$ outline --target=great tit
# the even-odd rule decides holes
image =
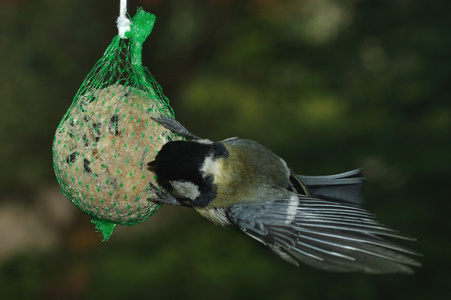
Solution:
[[[376,220],[373,215],[363,208],[364,200],[359,194],[365,180],[360,169],[329,176],[299,176],[289,169],[285,161],[257,142],[247,139],[231,138],[218,142],[202,139],[192,134],[176,120],[168,118],[158,118],[157,122],[176,133],[192,139],[188,141],[172,141],[165,144],[152,162],[148,163],[149,169],[155,172],[162,188],[158,189],[154,186],[150,186],[159,196],[161,203],[190,206],[206,219],[217,225],[235,225],[245,233],[267,246],[284,260],[297,266],[301,262],[323,270],[340,272],[359,271],[367,273],[413,273],[413,268],[421,264],[408,255],[421,255],[391,240],[416,240],[382,225]]]

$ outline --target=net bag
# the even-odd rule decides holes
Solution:
[[[130,25],[130,31],[124,33],[126,38],[114,37],[101,59],[95,65],[84,81],[74,97],[72,104],[62,119],[56,131],[53,146],[53,163],[55,174],[64,195],[81,210],[94,218],[93,222],[103,235],[104,240],[108,240],[116,224],[125,225],[132,225],[143,222],[151,216],[160,206],[153,201],[158,198],[149,186],[149,182],[157,186],[156,175],[147,169],[147,163],[153,160],[159,149],[167,142],[180,138],[151,119],[161,117],[173,117],[173,112],[159,85],[142,64],[142,45],[152,30],[156,16],[139,9]]]

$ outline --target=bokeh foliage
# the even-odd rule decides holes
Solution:
[[[99,239],[85,247],[80,247],[88,237],[63,240],[62,245],[50,252],[35,254],[26,253],[11,258],[0,266],[0,288],[7,297],[18,299],[68,299],[129,298],[246,299],[250,298],[295,299],[444,299],[450,296],[451,224],[448,220],[451,209],[447,186],[451,179],[451,56],[450,19],[451,2],[443,0],[426,1],[326,0],[292,1],[212,1],[149,0],[129,2],[130,14],[138,4],[158,16],[151,38],[144,44],[143,59],[169,98],[179,120],[195,134],[212,139],[240,136],[257,140],[285,159],[296,172],[307,175],[318,175],[344,171],[363,166],[369,181],[363,192],[369,209],[384,223],[419,238],[413,247],[424,253],[423,266],[412,276],[371,276],[356,274],[328,274],[305,267],[295,268],[286,264],[237,231],[213,226],[187,210],[163,207],[168,213],[162,218],[153,217],[145,223],[158,222],[158,230],[143,231],[136,237],[124,238],[101,244]],[[3,99],[0,103],[0,190],[2,196],[14,195],[18,201],[32,200],[36,190],[55,183],[51,165],[51,143],[56,126],[69,105],[82,80],[116,33],[114,22],[119,8],[108,1],[83,2],[79,1],[8,1],[0,3],[1,81]]]

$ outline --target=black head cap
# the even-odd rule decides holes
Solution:
[[[177,180],[189,181],[199,186],[205,185],[205,179],[200,170],[204,162],[206,157],[213,156],[213,158],[227,157],[228,153],[224,145],[218,142],[213,142],[206,140],[202,140],[200,141],[173,141],[165,144],[158,153],[154,161],[148,164],[155,172],[158,176],[170,181]]]

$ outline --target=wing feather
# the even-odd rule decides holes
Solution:
[[[297,195],[296,198],[274,200],[263,203],[237,204],[229,208],[227,214],[230,220],[246,233],[269,247],[282,258],[296,265],[302,262],[321,269],[333,271],[362,271],[368,273],[413,273],[412,267],[421,266],[418,262],[408,255],[419,255],[418,253],[396,242],[400,240],[415,240],[386,227],[375,219],[374,215],[359,207],[336,202]],[[297,209],[293,210],[293,205],[296,200]]]

